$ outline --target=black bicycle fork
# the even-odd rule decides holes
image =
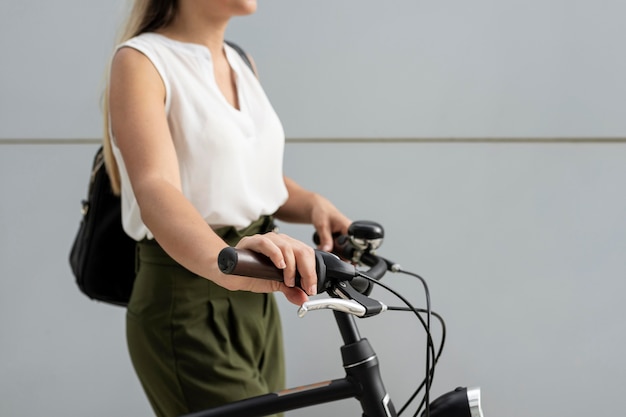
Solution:
[[[397,417],[396,411],[385,388],[381,378],[377,356],[367,339],[360,337],[354,317],[346,313],[333,311],[344,343],[341,349],[343,364],[346,374],[345,378],[322,382],[299,387],[242,400],[207,410],[186,415],[183,417],[261,417],[287,411],[350,398],[356,398],[361,404],[363,412],[363,417]]]

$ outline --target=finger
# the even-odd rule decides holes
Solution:
[[[283,271],[283,279],[286,286],[291,287],[295,287],[295,281],[297,266],[297,262],[296,257],[292,248],[288,243],[283,241],[278,245],[281,250],[286,266]]]
[[[314,250],[310,247],[301,243],[300,245],[294,248],[294,253],[296,257],[297,267],[301,280],[300,285],[305,292],[309,295],[313,295],[317,294],[317,284],[316,261]]]
[[[289,287],[294,287],[296,279],[297,261],[292,246],[298,243],[298,241],[288,236],[271,232],[261,236],[272,242],[273,246],[281,252],[281,257],[284,263],[283,272],[283,282]]]
[[[294,287],[297,273],[300,275],[300,286],[307,294],[312,295],[317,294],[317,282],[315,254],[314,249],[298,240],[285,235],[280,235],[274,234],[271,238],[274,242],[282,251],[287,265],[283,273],[283,280],[288,287]]]
[[[333,243],[332,232],[330,226],[326,221],[316,227],[320,241],[318,248],[323,251],[330,252],[333,248]]]
[[[280,269],[285,269],[287,265],[283,252],[280,247],[269,238],[269,235],[256,235],[245,237],[235,247],[249,249],[261,253],[266,256],[269,257],[276,267]]]
[[[308,296],[305,292],[298,288],[290,288],[284,285],[283,285],[280,290],[284,294],[288,301],[296,305],[301,306],[304,302],[308,301]]]

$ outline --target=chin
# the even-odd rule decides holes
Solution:
[[[242,10],[241,14],[243,15],[247,15],[255,13],[257,9],[257,0],[242,0],[241,2]]]

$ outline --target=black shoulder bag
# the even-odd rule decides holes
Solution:
[[[136,242],[123,231],[121,216],[121,198],[113,193],[110,180],[104,164],[103,147],[100,147],[94,156],[86,200],[82,200],[82,218],[69,255],[69,262],[78,287],[86,295],[92,299],[120,306],[126,306],[129,300],[135,278],[135,252]],[[246,53],[237,45],[231,42],[226,42],[238,52],[246,64],[255,71]]]
[[[123,231],[121,220],[121,198],[113,193],[110,180],[105,168],[102,145],[94,157],[88,189],[87,199],[82,201],[82,217],[79,228],[71,249],[69,261],[78,286],[82,292],[92,299],[123,306],[128,303],[135,277],[135,241]]]

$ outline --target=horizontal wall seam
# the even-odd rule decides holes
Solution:
[[[418,143],[433,144],[456,143],[495,144],[497,143],[508,144],[621,144],[626,143],[626,137],[622,138],[618,137],[600,137],[596,138],[584,137],[577,138],[571,137],[539,138],[464,138],[460,137],[458,138],[287,138],[286,142],[289,144],[405,144]],[[101,139],[90,138],[78,139],[56,139],[28,138],[20,139],[0,138],[0,145],[96,145],[101,143]]]

